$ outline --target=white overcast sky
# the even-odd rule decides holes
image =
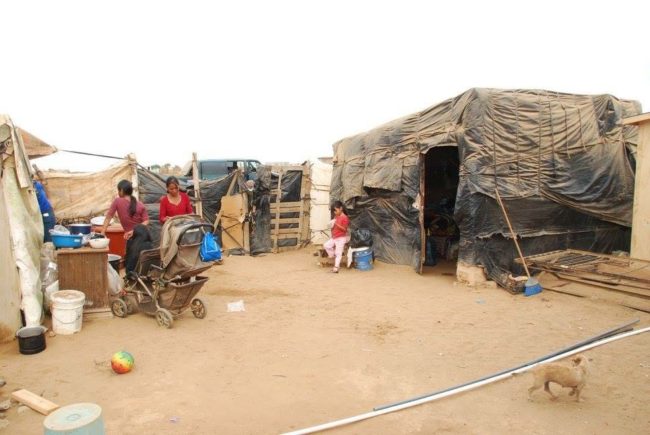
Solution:
[[[626,1],[451,2],[417,1],[241,1],[220,2],[176,1],[21,1],[0,2],[1,70],[0,113],[9,114],[15,123],[60,149],[123,156],[132,151],[143,165],[162,163],[184,164],[195,150],[200,158],[240,157],[293,162],[332,154],[332,142],[425,108],[473,87],[538,88],[564,92],[594,94],[607,93],[641,102],[645,111],[650,110],[650,60],[647,3]],[[39,166],[94,170],[112,163],[60,153],[58,157],[40,161]]]

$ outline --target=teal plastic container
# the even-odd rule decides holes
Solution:
[[[44,419],[44,435],[105,435],[105,431],[101,407],[93,403],[79,403],[62,407],[53,412]]]

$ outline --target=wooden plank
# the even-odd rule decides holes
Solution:
[[[25,389],[15,391],[11,394],[11,398],[31,408],[44,415],[49,415],[53,411],[59,408],[59,405],[52,402]]]
[[[243,241],[244,245],[243,247],[246,253],[250,253],[250,224],[247,220],[243,225],[244,225],[244,230]]]
[[[293,224],[300,223],[301,219],[302,218],[280,218],[280,224]],[[274,217],[271,220],[273,223],[276,219]]]
[[[273,229],[271,230],[271,234],[295,234],[299,240],[300,236],[301,232],[299,228],[288,228],[284,229],[280,228],[281,229]]]
[[[299,240],[299,234],[281,234],[276,236],[279,239],[295,239]]]
[[[244,194],[236,194],[222,197],[221,202],[221,209],[223,212],[221,219],[222,235],[222,247],[224,251],[240,248],[246,250],[245,246],[243,222],[246,216],[247,200]]]
[[[631,237],[630,256],[647,260],[650,260],[650,245],[647,240],[650,236],[650,206],[650,201],[647,194],[642,194],[650,181],[650,122],[646,120],[638,127],[638,133],[636,155],[635,187],[633,205],[632,232]]]
[[[271,213],[275,213],[279,211],[279,214],[292,213],[299,213],[300,211],[300,207],[290,207],[290,208],[283,209],[285,208],[277,209],[273,209],[272,208]]]
[[[650,121],[650,112],[646,113],[626,118],[623,119],[622,122],[623,125],[634,125],[649,121]]]
[[[544,279],[539,281],[542,284],[544,291],[548,290],[573,296],[582,297],[596,300],[600,300],[609,303],[613,303],[640,311],[650,312],[650,304],[648,301],[634,297],[610,292],[603,288],[584,283],[579,283],[571,281],[566,285],[564,280],[552,280]]]
[[[276,209],[274,208],[280,207],[281,209],[298,207],[299,209],[303,203],[303,201],[285,202],[277,202],[277,200],[276,199],[276,203],[271,203],[270,205],[271,209]]]

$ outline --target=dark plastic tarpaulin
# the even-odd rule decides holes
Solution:
[[[368,132],[344,139],[334,144],[334,163],[330,199],[344,201],[351,217],[353,227],[366,227],[373,231],[375,256],[387,262],[420,266],[419,186],[421,155],[438,146],[457,146],[460,161],[459,178],[454,217],[460,229],[459,260],[469,264],[485,266],[491,278],[503,283],[508,271],[513,269],[514,247],[502,213],[494,199],[497,187],[507,208],[515,231],[523,237],[522,244],[525,255],[573,247],[605,252],[629,247],[634,181],[633,160],[636,144],[637,127],[621,125],[621,119],[639,114],[641,109],[637,102],[620,100],[610,95],[584,96],[537,90],[472,89],[457,97],[406,117],[388,123]]]

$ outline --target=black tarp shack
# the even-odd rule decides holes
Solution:
[[[510,271],[520,271],[514,261],[516,251],[495,196],[496,188],[503,199],[525,255],[568,248],[606,252],[629,247],[634,185],[634,160],[637,132],[635,127],[621,125],[621,119],[641,113],[641,104],[607,95],[577,95],[539,90],[504,90],[475,88],[432,107],[388,123],[367,132],[340,140],[333,145],[334,151],[331,200],[343,200],[351,218],[352,228],[368,228],[372,231],[375,256],[385,262],[411,265],[421,272],[424,258],[428,219],[442,209],[448,210],[458,229],[458,261],[468,265],[484,267],[489,277],[503,285]]]

